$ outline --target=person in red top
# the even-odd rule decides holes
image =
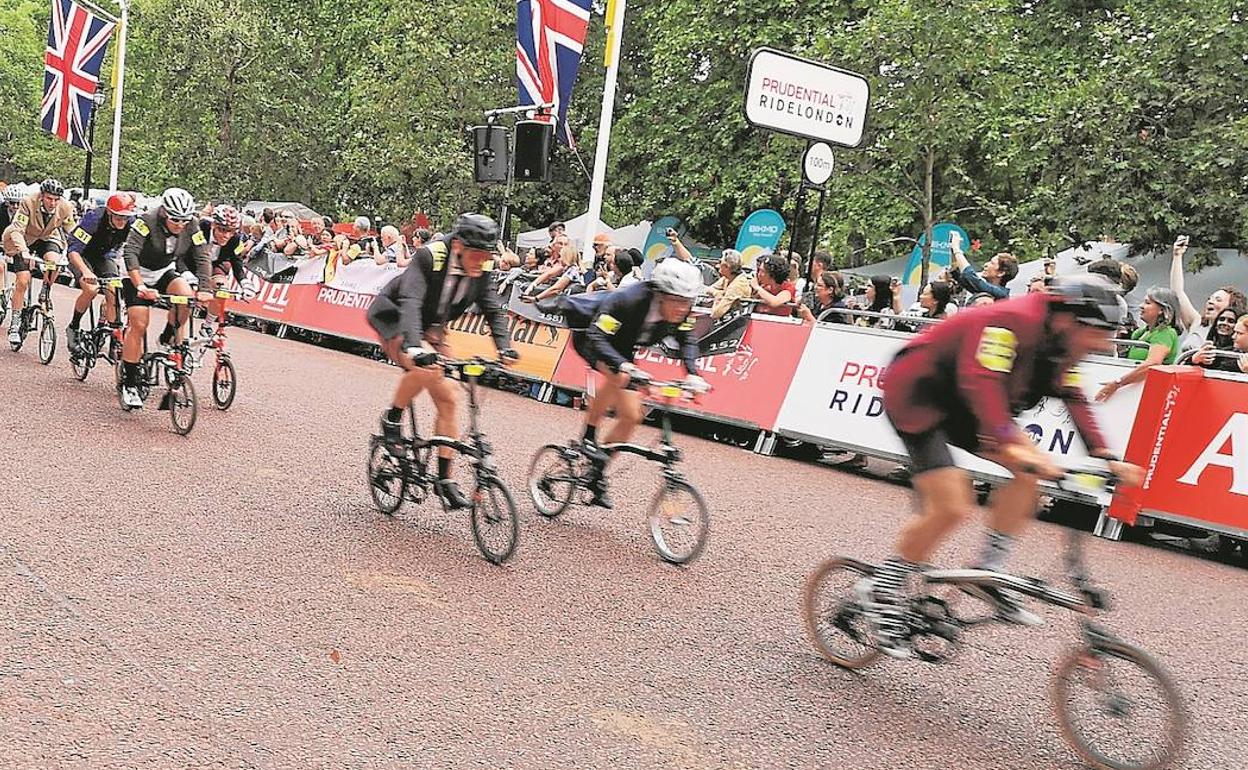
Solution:
[[[1064,473],[1014,422],[1013,417],[1048,395],[1063,400],[1090,455],[1106,461],[1125,484],[1138,484],[1144,475],[1139,467],[1119,461],[1108,448],[1080,386],[1077,364],[1093,351],[1109,350],[1123,313],[1113,286],[1098,275],[1055,278],[1050,293],[1039,293],[960,313],[920,334],[900,351],[883,376],[884,411],[904,443],[913,467],[913,485],[919,499],[919,514],[903,526],[895,555],[855,588],[882,650],[893,657],[908,657],[902,590],[909,578],[974,510],[970,476],[956,466],[949,446],[959,447],[1005,467],[1014,479],[996,491],[990,505],[989,535],[977,567],[1002,572],[1013,542],[1033,516],[1038,502],[1037,481],[1059,479]],[[1035,625],[1040,619],[1022,608],[1017,596],[993,589],[981,593],[1004,621]]]
[[[754,313],[771,314],[789,317],[794,314],[794,303],[797,295],[795,283],[789,279],[790,265],[784,258],[776,254],[769,254],[759,264],[750,285],[754,295],[758,302],[754,309]]]

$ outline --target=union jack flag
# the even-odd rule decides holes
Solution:
[[[64,141],[83,149],[89,149],[85,129],[95,105],[92,98],[96,90],[107,44],[116,25],[95,15],[71,0],[52,0],[52,12],[45,54],[45,73],[44,94],[41,106],[41,124],[43,129]]]
[[[556,134],[566,145],[575,146],[566,118],[568,106],[579,68],[590,15],[592,0],[517,0],[517,72],[519,103],[523,105],[553,103],[557,117]],[[547,115],[537,118],[549,122],[551,118]]]

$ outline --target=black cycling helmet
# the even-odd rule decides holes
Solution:
[[[456,220],[451,231],[451,237],[459,240],[468,248],[487,250],[492,250],[497,246],[499,230],[496,222],[488,216],[472,213],[464,213]]]
[[[1118,290],[1108,279],[1096,274],[1055,277],[1049,286],[1048,291],[1059,298],[1058,306],[1062,310],[1072,313],[1081,324],[1108,329],[1119,329],[1125,321],[1125,305]]]
[[[64,187],[59,181],[53,178],[46,178],[41,182],[40,187],[41,193],[60,197],[64,195]]]

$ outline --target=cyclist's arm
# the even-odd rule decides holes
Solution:
[[[627,312],[627,307],[620,300],[620,294],[614,293],[607,296],[586,329],[586,337],[598,359],[604,361],[613,372],[617,372],[629,361],[611,344],[621,325],[622,314]]]
[[[75,258],[82,261],[82,255],[93,238],[99,218],[94,216],[89,212],[68,234],[66,247],[70,261],[74,262]]]
[[[146,222],[141,218],[136,218],[122,247],[126,270],[135,286],[142,285],[140,274],[140,256],[147,237],[150,231]]]
[[[426,249],[421,248],[414,257],[411,263],[399,276],[397,290],[391,293],[390,297],[399,309],[401,329],[405,347],[417,347],[421,345],[423,332],[423,308],[427,292],[428,274],[432,272],[432,254]]]
[[[32,220],[34,204],[27,198],[22,200],[10,226],[6,231],[10,238],[10,244],[18,254],[25,255],[29,253],[29,246],[26,235],[26,229]]]
[[[191,237],[192,249],[193,268],[198,280],[199,291],[208,291],[211,286],[211,259],[208,254],[207,239],[202,230],[197,227]]]
[[[980,435],[989,448],[1023,441],[1027,438],[1013,421],[1008,390],[1008,378],[1013,368],[1017,354],[1017,334],[1009,328],[991,325],[977,334],[969,334],[961,340],[957,361],[957,386],[965,407],[978,418]]]
[[[484,287],[478,296],[477,301],[478,306],[490,325],[491,335],[497,348],[500,352],[511,348],[510,340],[509,315],[501,302],[499,293],[494,290],[491,280],[487,277],[482,282]]]
[[[1107,444],[1085,395],[1077,383],[1078,374],[1067,375],[1068,383],[1064,385],[1059,395],[1071,416],[1077,431],[1088,450],[1090,456],[1106,458],[1112,455],[1107,448]]]
[[[685,322],[680,325],[673,336],[680,348],[684,365],[688,374],[693,375],[698,374],[696,363],[699,353],[697,342],[693,337],[692,332],[694,325],[692,315]]]
[[[246,277],[246,272],[244,266],[245,255],[247,250],[246,243],[240,240],[234,251],[234,254],[229,258],[229,262],[233,276],[238,283],[242,285]]]

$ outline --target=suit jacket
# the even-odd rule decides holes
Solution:
[[[462,295],[457,300],[453,299],[443,313],[441,308],[443,292],[451,278],[450,236],[413,250],[412,260],[402,273],[387,284],[373,301],[368,314],[368,321],[384,340],[402,334],[405,348],[419,346],[426,329],[436,325],[444,325],[464,315],[475,304],[489,323],[493,340],[500,351],[510,348],[508,318],[488,270],[475,279],[464,275],[455,276],[455,292]],[[469,281],[467,291],[459,292],[459,281]]]
[[[589,345],[597,359],[606,362],[613,371],[618,371],[623,364],[631,361],[637,348],[643,344],[654,344],[668,336],[674,337],[681,351],[683,362],[688,373],[696,374],[697,343],[689,337],[694,324],[690,319],[674,324],[659,319],[645,340],[641,340],[655,295],[649,282],[640,282],[614,291],[584,295],[571,295],[560,298],[559,309],[565,316],[569,327]]]

